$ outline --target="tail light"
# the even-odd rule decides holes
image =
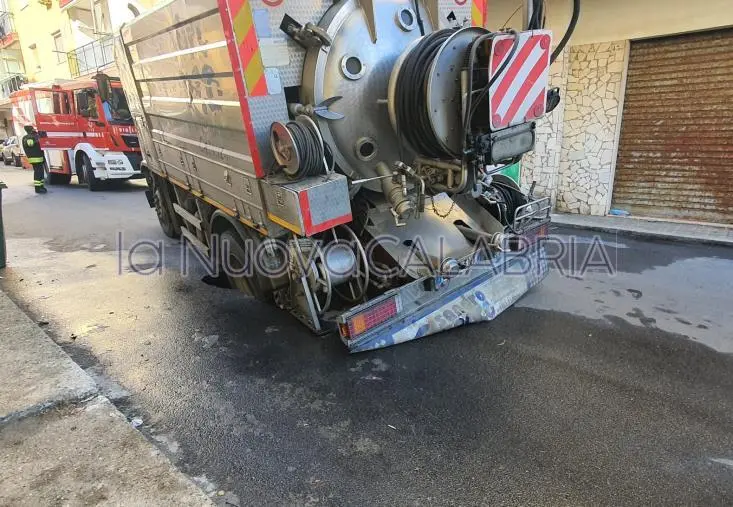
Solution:
[[[349,340],[353,340],[368,331],[386,322],[400,313],[401,309],[401,303],[397,294],[387,299],[379,302],[360,312],[345,318],[344,321],[339,323],[339,329],[342,337]]]

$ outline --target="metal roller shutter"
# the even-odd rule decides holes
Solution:
[[[618,158],[614,182],[613,207],[627,210],[635,215],[733,224],[733,57],[733,29],[632,42],[630,55]]]

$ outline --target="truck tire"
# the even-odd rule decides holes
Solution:
[[[84,178],[90,191],[96,191],[100,189],[101,185],[101,181],[96,178],[94,174],[93,166],[89,157],[85,153],[82,156],[82,162],[84,169]]]
[[[238,233],[232,229],[226,229],[219,237],[220,244],[219,253],[221,263],[236,269],[240,269],[244,267],[247,262],[247,255],[245,249],[244,242]],[[242,276],[233,277],[224,271],[224,276],[228,279],[230,287],[241,291],[258,299],[263,301],[267,299],[265,291],[263,291],[258,282],[258,276],[255,272],[252,277]],[[225,242],[229,244],[228,254],[230,255],[228,259],[223,259]],[[254,261],[251,258],[249,262]]]
[[[18,155],[13,155],[13,162],[15,166],[16,167],[20,167],[22,166],[21,157]]]
[[[170,208],[167,204],[167,196],[163,194],[166,184],[165,180],[154,177],[153,194],[154,206],[161,228],[166,236],[177,240],[181,236],[180,228],[171,214]]]
[[[7,157],[4,157],[3,160],[4,165],[8,166],[9,165],[11,164],[11,160]]]

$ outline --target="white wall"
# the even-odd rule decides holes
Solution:
[[[144,12],[145,8],[135,1],[109,0],[108,5],[111,23],[114,31],[117,31],[122,24],[131,21],[134,17],[133,12],[129,9],[128,4],[132,5],[140,12]]]
[[[733,26],[733,0],[581,0],[581,17],[570,44],[575,45],[643,38]],[[547,0],[548,8],[547,27],[554,30],[556,42],[563,36],[572,12],[572,0]],[[489,28],[497,30],[524,0],[488,0],[489,8]],[[522,21],[521,12],[513,17],[510,27],[519,28]]]

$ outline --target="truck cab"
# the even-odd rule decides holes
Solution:
[[[75,173],[80,183],[86,183],[90,190],[97,190],[104,181],[143,178],[140,170],[141,156],[137,134],[120,80],[99,73],[95,78],[33,85],[12,95],[14,125],[18,136],[25,135],[22,131],[25,125],[33,124],[38,132],[45,155],[49,182],[53,184],[68,184]]]

